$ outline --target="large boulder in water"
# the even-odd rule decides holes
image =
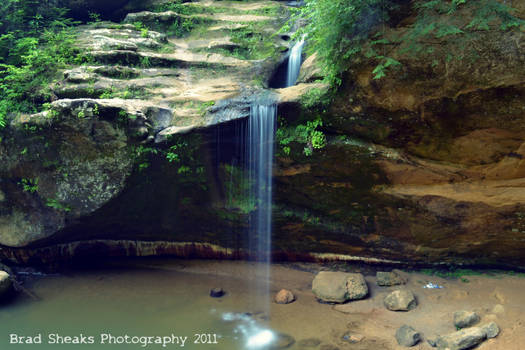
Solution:
[[[362,274],[355,273],[333,272],[322,271],[317,274],[312,283],[312,290],[318,299],[325,302],[343,303],[350,300],[355,300],[364,298],[368,293],[368,287]]]

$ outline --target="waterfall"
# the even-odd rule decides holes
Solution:
[[[250,116],[248,122],[248,149],[247,153],[249,157],[247,163],[249,167],[248,175],[253,185],[250,192],[250,202],[255,203],[256,209],[250,219],[250,250],[256,253],[255,260],[266,262],[270,261],[271,237],[271,228],[272,218],[271,214],[272,198],[272,175],[274,148],[274,138],[277,109],[276,104],[263,105],[253,104],[251,107]]]
[[[299,41],[293,46],[288,62],[287,80],[286,87],[294,86],[299,76],[301,64],[302,64],[302,53],[305,42],[305,37],[303,36],[300,41]]]
[[[254,300],[256,305],[265,312],[269,312],[269,292],[271,249],[272,217],[272,177],[274,150],[274,139],[277,110],[276,104],[267,102],[266,104],[252,104],[247,125],[246,159],[249,185],[249,202],[254,204],[255,210],[250,214],[248,236],[249,249],[251,257],[258,262],[255,273],[256,277]]]
[[[239,186],[246,197],[243,212],[248,212],[248,220],[247,239],[244,246],[249,257],[254,261],[248,276],[251,302],[252,314],[262,314],[269,317],[271,297],[270,292],[270,286],[271,276],[270,271],[272,251],[272,204],[274,148],[274,139],[277,116],[277,105],[274,99],[268,98],[254,100],[250,106],[250,113],[248,119],[242,121],[242,129],[236,132],[236,140],[240,143],[243,155],[242,159],[245,173]],[[249,326],[241,325],[240,331],[246,339],[246,348],[262,349],[276,340],[275,333],[269,329],[260,326],[252,319],[248,319]],[[286,74],[287,86],[293,86],[297,82],[302,61],[302,53],[304,42],[304,36],[291,50]],[[227,320],[238,316],[225,314]]]

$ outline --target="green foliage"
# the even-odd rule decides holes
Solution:
[[[36,179],[32,179],[22,178],[19,183],[19,185],[23,187],[24,192],[35,193],[37,190],[38,192],[38,178]]]
[[[306,0],[306,5],[296,11],[292,22],[300,18],[305,19],[308,24],[295,35],[307,34],[309,51],[318,53],[327,80],[333,85],[341,83],[340,74],[363,56],[376,61],[377,65],[373,72],[373,79],[381,79],[389,72],[402,64],[387,54],[392,44],[401,44],[406,52],[414,54],[433,54],[432,45],[436,43],[436,39],[458,40],[462,39],[468,42],[468,36],[479,30],[499,30],[503,31],[524,26],[525,21],[514,15],[514,10],[504,2],[493,0],[419,0],[412,3],[416,14],[415,22],[391,43],[384,35],[390,15],[397,8],[395,0]],[[284,26],[281,31],[290,31],[291,23]],[[433,57],[433,66],[440,63]]]
[[[326,135],[321,131],[317,129],[323,125],[320,115],[317,118],[311,121],[307,121],[306,124],[301,124],[294,127],[288,127],[284,125],[284,122],[281,122],[281,126],[276,133],[276,139],[282,148],[283,153],[288,156],[291,152],[291,144],[295,142],[297,143],[304,144],[303,152],[307,157],[313,154],[314,149],[322,149],[327,145]]]
[[[228,164],[223,164],[221,167],[225,173],[226,177],[230,180],[228,182],[229,186],[225,192],[227,196],[226,203],[226,209],[243,214],[249,214],[257,209],[257,201],[253,196],[247,195],[254,184],[253,181],[247,181],[247,177],[246,170],[241,167]]]
[[[68,212],[72,210],[72,208],[62,203],[58,200],[54,198],[48,198],[46,201],[46,206],[57,210]]]
[[[478,269],[458,268],[454,266],[451,266],[447,268],[421,269],[419,273],[425,274],[431,276],[437,276],[442,278],[453,279],[458,279],[465,284],[471,282],[464,276],[481,276],[493,278],[501,278],[507,275],[512,276],[523,278],[525,275],[523,272],[518,272],[510,270],[484,269]]]
[[[266,24],[259,22],[252,22],[239,28],[234,28],[230,30],[230,35],[231,41],[239,45],[239,48],[234,49],[233,51],[225,52],[220,52],[240,59],[251,60],[265,59],[269,57],[277,56],[279,53],[278,49],[270,39],[269,41],[268,34],[262,29]]]
[[[50,82],[56,77],[58,71],[71,63],[80,63],[84,58],[78,50],[74,48],[75,36],[72,31],[71,26],[76,23],[65,17],[66,10],[56,7],[54,1],[14,0],[8,0],[0,4],[0,128],[5,127],[9,114],[18,112],[31,113],[38,112],[40,104],[51,100],[51,94],[48,87]]]
[[[380,0],[307,0],[306,4],[298,11],[294,19],[305,18],[308,24],[298,34],[299,36],[306,32],[310,50],[317,52],[323,64],[323,70],[328,80],[333,84],[337,84],[341,82],[339,75],[346,67],[349,61],[361,52],[363,42],[367,39],[375,26],[387,19],[387,12],[392,5],[390,1]]]
[[[149,57],[147,56],[142,56],[140,60],[140,66],[143,68],[149,68],[151,67],[151,63]]]
[[[332,97],[332,91],[325,89],[316,88],[309,90],[301,96],[301,100],[300,101],[302,105],[305,109],[310,110],[317,108],[318,109],[322,109],[327,106],[331,101]]]
[[[170,147],[166,153],[166,159],[171,163],[180,163],[182,159],[180,155],[179,156],[179,152],[184,152],[184,150],[188,148],[188,143],[185,141],[178,141]],[[181,166],[178,172],[179,174],[188,172],[190,168],[186,169],[188,167]],[[184,167],[184,168],[181,172],[181,168]]]
[[[372,73],[374,74],[374,79],[379,79],[385,76],[386,76],[386,71],[388,67],[400,65],[401,63],[394,59],[389,57],[380,56],[380,58],[382,58],[385,60],[375,67]]]
[[[91,21],[91,22],[96,23],[101,21],[101,15],[97,13],[91,12],[89,13],[89,17]]]

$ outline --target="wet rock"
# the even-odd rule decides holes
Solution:
[[[394,311],[409,311],[413,309],[417,306],[417,302],[414,295],[411,291],[403,289],[405,290],[398,290],[394,291],[385,297],[384,302],[385,307],[389,310]]]
[[[276,294],[274,299],[276,303],[281,304],[288,304],[293,302],[294,300],[295,302],[295,297],[293,293],[291,291],[284,289],[282,289]]]
[[[415,345],[421,340],[421,334],[411,327],[407,325],[404,325],[398,329],[395,335],[397,341],[399,345],[407,347],[411,347]]]
[[[305,339],[298,341],[297,345],[300,347],[306,348],[310,348],[319,346],[321,343],[321,341],[319,339],[315,338],[309,338]]]
[[[225,295],[225,291],[221,288],[214,288],[210,290],[210,297],[215,298],[220,298],[224,296]]]
[[[10,291],[12,286],[12,282],[9,274],[5,271],[0,271],[0,297],[4,295]]]
[[[316,297],[322,301],[328,302],[341,303],[351,300],[363,299],[368,293],[368,287],[362,274],[352,273],[322,271],[317,274],[312,283],[312,290]]]
[[[276,335],[276,340],[270,345],[270,349],[272,350],[276,350],[288,348],[292,346],[295,342],[295,339],[291,336],[287,334],[280,333]]]
[[[488,339],[494,338],[500,333],[500,329],[498,325],[494,322],[491,322],[481,327],[484,332],[485,332]]]
[[[390,286],[406,284],[406,280],[399,274],[395,271],[389,272],[383,272],[379,271],[376,273],[377,283],[380,286]]]
[[[477,313],[463,310],[462,311],[458,311],[454,313],[454,325],[459,328],[464,328],[472,326],[477,323],[479,322],[480,318],[478,314]]]
[[[479,327],[471,327],[438,338],[436,344],[438,349],[460,350],[467,349],[471,348],[479,344],[486,339],[487,335],[483,329]]]

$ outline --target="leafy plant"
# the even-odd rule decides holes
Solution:
[[[317,118],[311,121],[307,121],[306,124],[301,124],[294,127],[296,128],[288,127],[283,125],[276,131],[276,138],[282,148],[283,153],[288,156],[291,152],[291,144],[294,142],[304,144],[303,153],[307,156],[312,156],[314,149],[322,149],[327,145],[326,135],[321,131],[317,129],[323,125],[320,115]]]
[[[32,179],[22,178],[20,182],[19,183],[22,187],[24,192],[35,193],[37,190],[38,192],[38,178],[34,179]]]
[[[72,210],[72,208],[58,201],[57,199],[53,198],[48,198],[46,202],[46,206],[47,206],[54,209],[63,211],[68,212]]]
[[[308,24],[298,31],[296,35],[307,34],[308,50],[318,53],[327,81],[336,86],[341,83],[341,73],[363,56],[376,61],[377,65],[373,71],[373,79],[384,78],[388,72],[400,66],[401,62],[388,55],[389,45],[395,44],[404,47],[404,51],[413,54],[432,54],[436,39],[461,40],[468,43],[468,36],[476,32],[490,29],[503,31],[525,26],[525,21],[514,14],[514,10],[504,2],[493,0],[415,0],[412,6],[415,13],[415,22],[407,27],[399,37],[393,38],[395,42],[387,40],[384,30],[388,24],[390,14],[398,8],[396,0],[306,0],[306,5],[298,9],[293,17],[292,22],[302,18]],[[285,33],[291,29],[291,22],[281,28]],[[439,64],[434,57],[429,57],[433,66]],[[469,21],[465,21],[465,13],[470,15]],[[460,12],[465,8],[467,12]]]
[[[67,10],[56,7],[56,2],[48,0],[43,1],[27,0],[8,0],[0,3],[0,128],[5,127],[10,113],[33,113],[39,111],[43,103],[51,101],[52,96],[49,89],[49,84],[57,75],[60,68],[65,68],[69,63],[81,63],[85,58],[75,46],[75,35],[71,29],[75,22],[65,16]]]

